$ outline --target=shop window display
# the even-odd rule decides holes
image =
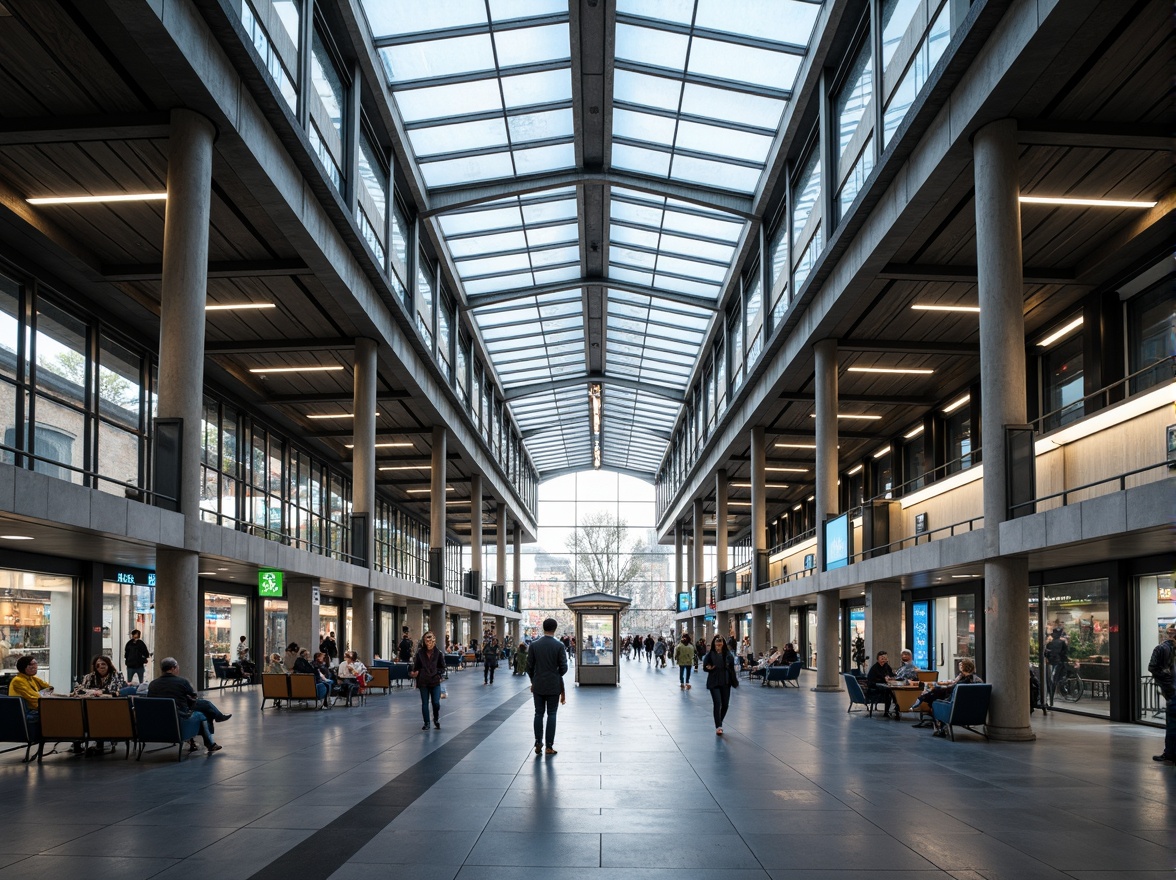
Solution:
[[[1138,593],[1140,658],[1139,669],[1139,713],[1138,720],[1163,725],[1165,704],[1158,688],[1153,681],[1147,667],[1154,647],[1163,639],[1165,627],[1176,620],[1176,598],[1173,594],[1172,574],[1143,575],[1136,580]]]
[[[36,658],[39,668],[38,675],[51,683],[56,690],[68,693],[73,683],[73,650],[75,581],[71,577],[0,569],[0,670],[6,683],[16,672],[16,661],[26,653]]]
[[[1053,694],[1054,706],[1081,712],[1109,716],[1111,689],[1114,679],[1110,656],[1109,583],[1105,578],[1042,587],[1042,636],[1046,675],[1045,692]]]

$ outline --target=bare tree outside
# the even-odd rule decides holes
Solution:
[[[629,541],[627,523],[606,511],[598,511],[585,516],[578,527],[566,541],[566,547],[573,559],[573,594],[592,592],[604,592],[616,595],[627,595],[626,590],[643,579],[643,554],[647,549],[643,540]]]

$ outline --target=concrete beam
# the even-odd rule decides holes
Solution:
[[[208,269],[208,278],[282,277],[314,274],[300,259],[293,260],[270,260],[210,263]],[[102,266],[101,273],[105,281],[116,282],[158,280],[162,277],[162,264],[124,264]]]
[[[142,114],[113,114],[91,117],[29,117],[0,119],[0,146],[144,139],[167,139],[170,135],[169,113],[163,112]]]

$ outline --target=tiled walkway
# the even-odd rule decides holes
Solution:
[[[258,712],[256,693],[213,695],[235,718],[217,728],[224,751],[174,762],[169,751],[145,756],[142,762],[53,755],[40,767],[19,764],[20,751],[0,756],[0,802],[6,806],[0,841],[0,880],[191,878],[338,880],[403,877],[415,880],[522,880],[543,866],[579,880],[736,880],[998,878],[1013,880],[1093,880],[1171,878],[1176,867],[1176,773],[1149,760],[1161,748],[1161,731],[1057,714],[1033,716],[1040,738],[1033,744],[990,744],[965,732],[955,744],[882,717],[847,716],[845,694],[813,694],[807,671],[799,691],[742,686],[734,695],[723,738],[714,735],[706,689],[678,690],[676,672],[624,661],[622,689],[572,689],[559,717],[558,756],[535,758],[525,680],[501,674],[493,687],[482,687],[480,669],[452,675],[440,731],[420,731],[419,699],[412,690],[373,696],[365,708]]]

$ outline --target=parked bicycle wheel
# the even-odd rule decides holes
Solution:
[[[1081,699],[1083,692],[1083,683],[1081,678],[1077,672],[1070,670],[1057,682],[1057,692],[1066,702],[1076,702]]]

